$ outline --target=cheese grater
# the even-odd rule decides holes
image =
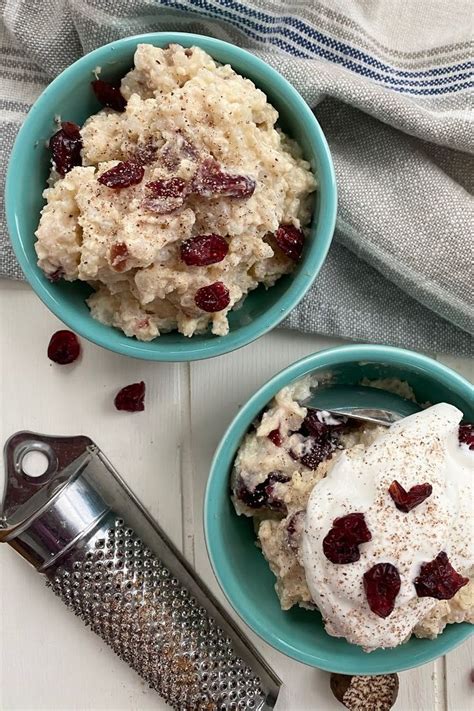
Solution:
[[[5,447],[5,491],[0,520],[0,541],[8,543],[42,574],[51,590],[176,710],[183,711],[254,710],[273,709],[278,695],[280,681],[236,626],[179,552],[142,506],[99,448],[87,436],[60,437],[21,432],[10,437]],[[25,473],[23,463],[25,456],[34,451],[44,454],[47,469],[41,476],[33,477]]]

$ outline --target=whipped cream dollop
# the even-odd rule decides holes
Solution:
[[[460,573],[466,573],[474,563],[472,528],[474,453],[458,441],[458,427],[463,415],[461,411],[445,402],[403,419],[382,432],[370,446],[358,445],[342,452],[327,476],[315,485],[308,502],[302,546],[303,563],[310,592],[324,619],[327,632],[370,650],[397,646],[404,641],[437,602],[434,598],[418,598],[413,582],[419,573],[421,564],[431,561],[442,551],[446,552],[453,567]],[[335,518],[357,512],[363,513],[373,539],[359,546],[360,560],[347,564],[333,564],[324,554],[322,544]],[[400,573],[401,585],[393,612],[386,618],[378,617],[369,607],[363,585],[363,574],[377,563],[392,563]],[[432,494],[422,503],[407,513],[398,510],[387,490],[395,479],[407,490],[416,484],[428,483],[432,485]]]

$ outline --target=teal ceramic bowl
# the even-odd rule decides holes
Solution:
[[[328,146],[318,122],[301,96],[281,75],[255,56],[231,44],[204,36],[180,33],[152,33],[119,40],[93,51],[70,66],[49,85],[31,109],[19,133],[12,152],[6,180],[6,212],[12,244],[25,276],[37,294],[51,311],[73,330],[96,344],[125,355],[157,361],[187,361],[213,357],[242,347],[270,330],[283,320],[305,295],[322,266],[331,242],[335,223],[337,199],[334,171]],[[91,290],[81,282],[51,284],[37,266],[34,245],[34,235],[44,201],[42,195],[49,174],[50,156],[45,143],[57,129],[53,118],[58,115],[82,125],[85,119],[101,109],[90,88],[94,68],[101,66],[103,79],[120,79],[133,65],[133,57],[137,44],[142,42],[164,47],[171,43],[201,47],[221,63],[229,63],[240,74],[251,79],[264,92],[280,114],[280,127],[299,142],[319,181],[319,190],[315,195],[313,224],[303,257],[293,273],[280,279],[272,289],[258,288],[247,297],[242,308],[230,314],[230,333],[224,337],[216,337],[209,333],[188,338],[176,333],[166,334],[151,342],[140,342],[92,319],[84,300]]]
[[[433,640],[411,638],[408,642],[394,649],[380,650],[367,654],[359,647],[328,635],[324,630],[319,613],[298,608],[282,612],[274,588],[274,577],[255,542],[255,536],[251,520],[236,514],[230,499],[229,479],[234,458],[242,439],[255,419],[282,387],[308,374],[331,375],[335,384],[357,384],[365,377],[372,379],[392,377],[407,381],[412,387],[419,403],[447,401],[462,410],[467,420],[474,420],[474,387],[461,377],[440,363],[413,352],[381,346],[351,345],[313,354],[288,367],[265,384],[241,409],[223,437],[213,460],[205,497],[204,523],[207,548],[213,569],[223,591],[235,610],[251,629],[280,652],[309,665],[333,672],[366,675],[396,672],[421,665],[449,652],[472,634],[473,627],[467,623],[448,625],[440,636]]]

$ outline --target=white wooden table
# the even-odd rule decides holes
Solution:
[[[209,566],[203,538],[202,515],[203,494],[212,454],[225,428],[241,404],[274,373],[304,355],[340,343],[336,340],[277,331],[234,353],[216,359],[189,364],[148,363],[115,355],[83,341],[82,359],[69,369],[55,366],[45,356],[50,335],[61,326],[27,286],[0,280],[0,441],[21,428],[53,434],[88,434],[101,446],[136,493],[222,601],[223,597]],[[169,707],[48,591],[38,575],[8,546],[0,546],[0,709],[5,710],[161,710]],[[469,677],[473,663],[473,647],[466,644],[446,657],[413,671],[402,673],[397,711],[471,711],[474,689]],[[342,708],[329,691],[328,674],[291,661],[249,633],[286,684],[278,707],[279,711],[335,711]],[[143,379],[147,383],[146,412],[133,414],[115,412],[112,397],[121,386]],[[442,361],[472,380],[472,365],[467,360],[442,357]]]

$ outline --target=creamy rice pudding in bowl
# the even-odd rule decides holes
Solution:
[[[398,671],[427,662],[451,649],[472,633],[474,620],[474,552],[472,544],[474,449],[474,387],[437,362],[409,351],[375,346],[349,346],[315,354],[289,367],[266,385],[242,408],[227,432],[215,456],[206,494],[205,521],[207,548],[218,580],[231,603],[247,624],[277,649],[307,664],[347,674],[374,674]],[[353,395],[355,407],[363,384],[368,402],[373,389],[374,407],[379,389],[396,392],[417,404],[414,413],[387,428],[331,415],[326,411],[304,406],[312,392],[334,385]]]
[[[7,179],[7,212],[13,245],[26,276],[44,302],[74,330],[101,345],[129,355],[158,360],[191,360],[221,354],[244,345],[278,324],[302,298],[320,269],[330,244],[335,221],[336,193],[332,164],[325,139],[311,111],[292,86],[261,60],[234,46],[211,38],[175,33],[159,33],[116,41],[89,54],[64,71],[44,92],[29,113],[14,146]],[[16,188],[28,182],[32,187],[28,194]]]

